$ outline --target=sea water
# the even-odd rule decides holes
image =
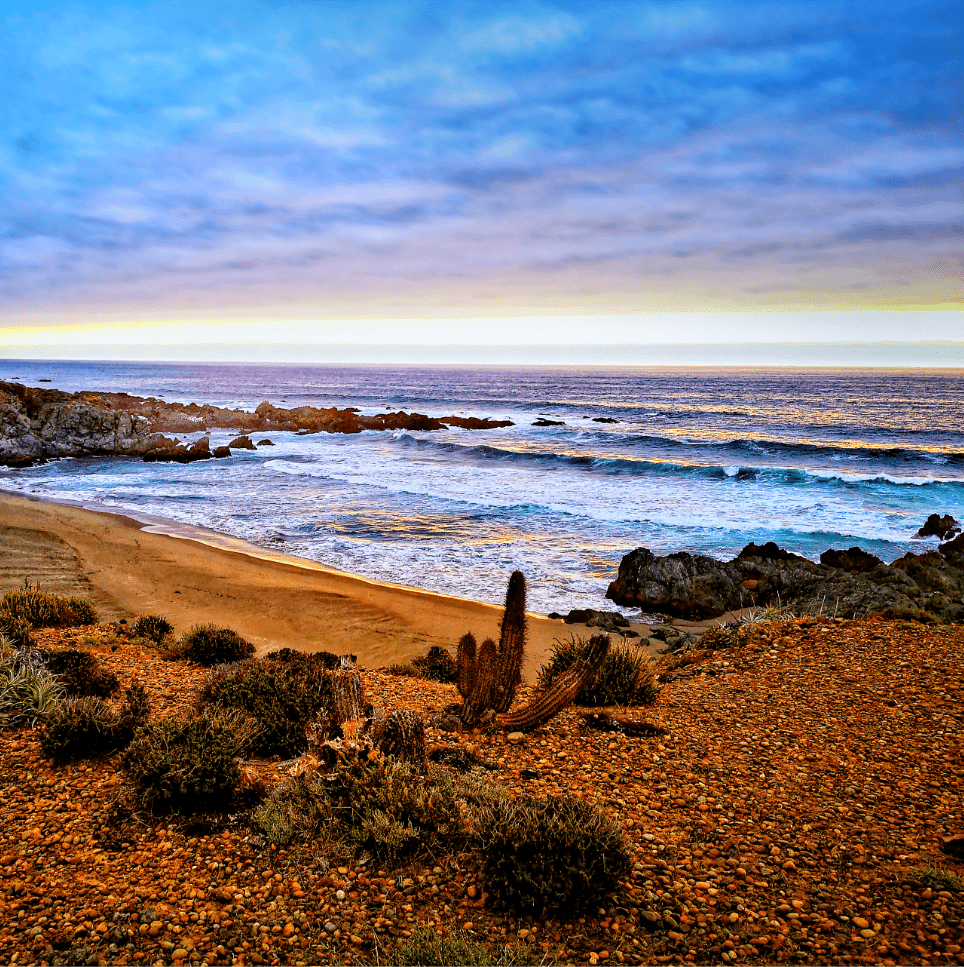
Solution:
[[[527,576],[532,611],[613,607],[603,596],[625,552],[642,545],[661,555],[682,549],[729,559],[747,543],[770,541],[815,560],[826,548],[858,545],[888,560],[937,545],[913,536],[929,513],[949,513],[964,522],[964,372],[953,371],[660,368],[503,368],[229,365],[0,361],[0,378],[67,390],[113,391],[253,410],[263,399],[280,406],[356,406],[365,414],[401,409],[442,416],[451,414],[513,420],[511,427],[481,431],[369,431],[356,435],[267,433],[274,445],[190,465],[147,463],[122,457],[66,459],[23,470],[0,470],[0,488],[43,498],[84,502],[168,519],[240,538],[273,552],[295,555],[370,578],[499,603],[510,571],[520,568]],[[228,442],[234,434],[215,430],[211,446]]]

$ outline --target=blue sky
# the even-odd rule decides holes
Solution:
[[[0,353],[42,333],[49,343],[118,338],[117,333],[193,326],[209,340],[225,338],[232,323],[271,323],[276,334],[340,342],[384,338],[384,320],[397,321],[396,340],[485,339],[486,325],[458,320],[534,318],[534,342],[575,330],[568,319],[623,320],[598,331],[626,337],[628,319],[640,318],[639,341],[666,329],[653,313],[679,313],[681,341],[714,332],[738,339],[746,318],[731,332],[721,320],[733,313],[833,312],[849,314],[841,338],[882,338],[870,310],[940,310],[916,316],[914,338],[960,338],[964,157],[961,44],[964,6],[946,0],[755,2],[378,2],[221,2],[213,3],[10,3],[0,6],[5,68],[0,77]]]

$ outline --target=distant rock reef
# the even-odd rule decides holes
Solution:
[[[100,455],[140,456],[148,460],[176,460],[181,463],[230,455],[230,447],[252,449],[255,445],[244,435],[225,447],[212,448],[205,438],[187,446],[163,434],[192,434],[217,429],[229,429],[244,433],[275,431],[357,433],[366,430],[437,430],[455,426],[471,430],[511,426],[512,422],[450,416],[436,419],[419,413],[391,412],[364,417],[355,409],[302,407],[287,409],[264,402],[253,412],[205,405],[168,403],[154,398],[141,398],[122,393],[77,392],[73,393],[0,381],[0,466],[23,467],[57,457]],[[269,440],[261,440],[258,445],[271,445]]]
[[[890,564],[858,547],[823,552],[819,564],[785,550],[772,543],[748,545],[729,563],[683,551],[659,557],[641,546],[622,558],[616,579],[608,588],[607,597],[620,605],[641,607],[644,611],[693,620],[710,619],[741,608],[777,605],[797,614],[821,614],[848,618],[876,615],[925,621],[958,622],[964,620],[964,534],[921,554],[909,553]],[[944,532],[957,533],[948,526]]]

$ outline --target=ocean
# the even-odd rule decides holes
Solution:
[[[579,607],[614,608],[603,596],[625,552],[642,545],[660,554],[683,550],[729,559],[748,543],[770,541],[815,560],[827,548],[859,546],[887,560],[937,544],[912,536],[931,512],[948,513],[964,522],[964,371],[659,368],[505,368],[237,365],[0,361],[0,378],[61,389],[110,391],[253,410],[263,399],[280,406],[355,406],[367,414],[389,409],[511,419],[513,427],[487,431],[366,432],[359,435],[268,433],[275,446],[186,466],[113,458],[66,459],[24,470],[0,469],[0,489],[49,499],[66,500],[162,518],[240,538],[270,552],[294,555],[374,579],[501,604],[510,571],[527,574],[530,610],[543,613]],[[211,445],[226,443],[234,434],[216,430]],[[540,418],[560,424],[533,427]]]

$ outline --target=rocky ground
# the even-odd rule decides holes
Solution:
[[[501,735],[429,733],[429,741],[470,745],[494,767],[491,774],[518,796],[567,791],[615,812],[634,855],[634,871],[604,908],[576,920],[517,918],[500,913],[471,854],[438,856],[395,870],[356,858],[324,856],[307,847],[279,849],[259,845],[240,814],[190,820],[155,819],[122,808],[124,780],[112,759],[55,768],[43,758],[32,730],[0,732],[0,773],[4,822],[0,831],[0,963],[264,964],[391,963],[404,939],[420,925],[463,933],[498,950],[507,945],[533,963],[963,963],[964,860],[942,852],[942,840],[964,826],[960,785],[964,731],[964,627],[901,622],[845,621],[822,618],[772,622],[747,628],[718,651],[691,645],[661,660],[665,687],[656,707],[627,712],[667,730],[654,738],[589,730],[574,708],[516,746]],[[36,633],[44,644],[82,643],[99,654],[124,684],[145,681],[159,716],[187,711],[204,671],[193,666],[165,662],[104,627]],[[364,685],[375,704],[434,712],[454,700],[454,687],[366,671]],[[269,782],[284,778],[293,763],[251,764]]]

